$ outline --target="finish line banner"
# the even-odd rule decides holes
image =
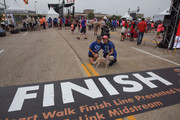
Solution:
[[[0,120],[111,120],[128,116],[157,109],[168,106],[180,103],[180,68],[166,68],[168,69],[153,70],[141,72],[122,74],[113,75],[96,77],[75,79],[70,80],[36,84],[32,85],[14,86],[10,87],[0,88]]]

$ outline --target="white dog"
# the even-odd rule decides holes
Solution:
[[[100,57],[94,62],[92,63],[97,66],[96,67],[96,68],[102,63],[103,63],[107,64],[105,66],[106,70],[110,62],[114,60],[114,56],[109,56],[108,58],[104,58]]]

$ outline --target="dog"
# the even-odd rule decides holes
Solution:
[[[114,56],[110,56],[107,58],[101,58],[103,57],[96,58],[98,59],[94,62],[92,63],[97,66],[95,67],[98,68],[98,67],[101,63],[105,63],[106,65],[105,64],[105,69],[107,69],[110,62],[114,60]]]

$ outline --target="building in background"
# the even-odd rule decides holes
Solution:
[[[143,18],[144,16],[144,14],[139,13],[135,15],[138,17],[136,18]]]
[[[85,14],[88,14],[93,13],[94,15],[94,10],[92,9],[87,9],[83,10],[84,15]]]

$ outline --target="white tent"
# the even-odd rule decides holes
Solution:
[[[50,16],[53,20],[53,18],[58,18],[59,16],[60,15],[56,12],[55,11],[51,6],[50,9],[47,14],[46,17],[47,20]]]
[[[126,20],[132,20],[133,19],[129,14],[128,12],[123,16],[120,18],[126,18]]]
[[[105,15],[104,17],[105,21],[107,18]]]
[[[165,16],[166,15],[170,15],[170,8],[167,8],[167,9],[163,11],[157,15],[154,16],[153,21],[155,21],[155,22],[159,20],[163,21]]]
[[[158,14],[161,15],[170,15],[170,8],[167,8],[167,9],[160,13]]]
[[[19,5],[19,3],[15,0],[13,0],[13,1],[9,8],[5,9],[5,13],[9,14],[13,14],[26,13],[27,15],[28,11],[28,10]]]

